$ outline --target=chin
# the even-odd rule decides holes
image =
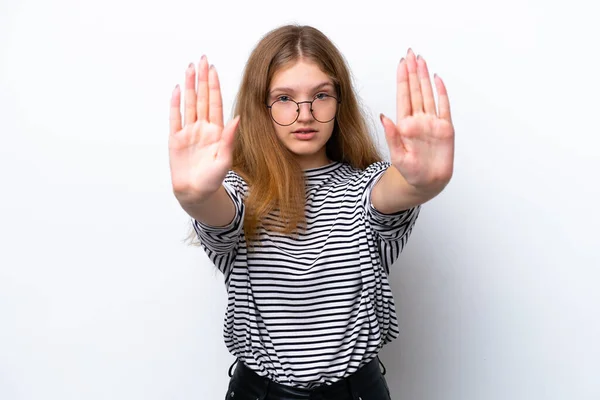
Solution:
[[[303,157],[312,156],[316,156],[320,153],[324,146],[320,146],[314,144],[310,146],[305,145],[299,146],[289,146],[287,147],[290,152],[295,155]]]

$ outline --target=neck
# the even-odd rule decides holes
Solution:
[[[313,154],[311,157],[307,157],[297,156],[296,159],[299,165],[302,170],[312,169],[324,166],[330,164],[331,160],[325,155],[327,154],[323,154],[318,156]]]

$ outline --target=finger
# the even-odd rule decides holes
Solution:
[[[237,116],[225,126],[222,134],[218,152],[216,157],[231,157],[233,152],[235,135],[240,121],[240,116]]]
[[[208,86],[208,63],[207,59],[205,55],[203,55],[199,63],[198,70],[198,89],[197,102],[196,106],[197,108],[198,120],[205,121],[208,117],[208,103],[209,99]]]
[[[451,115],[450,104],[448,95],[447,90],[444,83],[440,77],[435,73],[434,80],[436,85],[438,96],[438,106],[439,108],[438,113],[439,117],[446,120],[451,123],[452,121]]]
[[[180,131],[182,127],[181,126],[181,117],[180,102],[181,94],[179,85],[176,86],[172,93],[170,104],[170,134],[172,135]]]
[[[222,127],[223,125],[223,110],[222,99],[218,74],[215,67],[211,66],[209,70],[208,84],[209,90],[209,121]]]
[[[402,58],[399,63],[397,69],[397,120],[411,115],[411,111],[412,109],[411,104],[409,84],[408,77],[408,72],[406,64],[406,60]]]
[[[425,113],[430,114],[437,115],[436,111],[435,102],[434,96],[428,69],[426,62],[423,57],[419,56],[417,59],[417,70],[420,81],[420,85],[423,98],[423,107]]]
[[[380,114],[380,119],[384,128],[386,139],[390,152],[393,152],[401,157],[403,156],[405,152],[404,145],[398,132],[396,125],[388,118],[382,114]]]
[[[196,120],[196,106],[195,108],[196,101],[195,78],[195,72],[194,68],[193,63],[190,63],[186,71],[185,85],[185,89],[184,108],[185,108],[184,115],[184,125],[193,124]]]
[[[417,73],[417,65],[415,55],[411,48],[409,49],[407,57],[407,62],[408,76],[410,91],[411,102],[412,110],[412,114],[421,113],[423,112],[423,102],[419,80]]]

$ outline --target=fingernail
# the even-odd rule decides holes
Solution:
[[[204,61],[206,60],[206,55],[202,55],[201,60]]]
[[[380,113],[380,119],[383,124],[384,121],[384,117],[383,113]]]
[[[188,66],[188,68],[193,68],[194,66],[193,62],[190,62]]]

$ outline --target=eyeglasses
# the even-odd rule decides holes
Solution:
[[[319,94],[311,101],[307,101],[297,102],[291,99],[287,96],[281,96],[270,105],[266,105],[270,109],[270,114],[275,123],[282,126],[288,126],[293,124],[298,119],[300,112],[300,105],[306,103],[310,104],[310,111],[314,119],[319,122],[324,123],[330,122],[335,118],[337,111],[337,105],[341,103],[336,97],[325,94]]]

